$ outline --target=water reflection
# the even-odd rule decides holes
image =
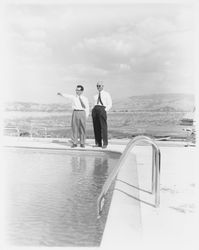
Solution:
[[[106,215],[101,220],[97,220],[97,199],[109,172],[109,168],[113,168],[116,160],[106,155],[87,155],[82,153],[77,155],[71,154],[50,153],[37,150],[37,154],[29,150],[18,150],[17,153],[8,152],[8,157],[13,160],[7,166],[9,174],[8,189],[9,194],[8,198],[9,210],[8,220],[9,240],[14,245],[45,246],[99,246],[100,244],[105,224]]]
[[[70,177],[74,179],[74,172],[76,176],[71,187],[73,191],[73,196],[74,198],[71,202],[70,211],[70,215],[73,220],[72,226],[70,226],[70,230],[74,231],[79,236],[78,241],[74,244],[81,246],[88,246],[88,239],[90,242],[89,246],[99,246],[100,244],[104,228],[106,217],[101,220],[97,220],[97,199],[101,191],[101,189],[106,179],[107,174],[109,166],[109,162],[108,157],[104,156],[95,156],[95,158],[87,156],[87,157],[79,155],[81,156],[75,156],[71,158],[71,162],[73,175]]]
[[[102,178],[107,175],[108,167],[108,158],[105,156],[104,158],[100,157],[96,157],[94,160],[94,167],[93,176],[95,177],[100,176],[100,178]]]
[[[79,155],[81,156],[75,156],[71,157],[71,160],[72,172],[85,172],[86,170],[86,161],[85,156]]]
[[[105,181],[108,174],[109,164],[108,158],[107,157],[103,158],[100,157],[96,157],[94,160],[93,177],[93,183],[95,186],[95,193],[100,194],[102,187]]]

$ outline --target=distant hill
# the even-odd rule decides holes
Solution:
[[[36,111],[39,112],[64,112],[70,110],[71,110],[71,105],[66,103],[66,104],[59,103],[45,104],[36,103],[20,102],[13,102],[9,103],[6,103],[5,111],[15,111],[32,112]]]
[[[113,100],[113,106],[111,110],[113,112],[119,112],[140,111],[157,111],[174,112],[178,111],[189,112],[193,110],[195,103],[194,99],[194,95],[186,94],[154,94],[152,95],[134,96],[123,99],[117,99]],[[46,112],[63,112],[71,110],[71,105],[67,103],[65,104],[61,103],[43,104],[36,103],[18,102],[12,103],[6,103],[6,111],[22,111],[31,112],[35,111]]]
[[[195,105],[194,96],[195,95],[187,94],[152,94],[154,95],[134,96],[123,99],[113,101],[113,106],[112,111],[144,111],[163,111],[167,112],[178,111],[183,111],[187,112],[192,111]]]

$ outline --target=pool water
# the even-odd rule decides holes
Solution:
[[[105,205],[104,213],[100,219],[97,218],[97,199],[102,189],[104,182],[117,161],[119,157],[117,154],[79,151],[67,151],[31,149],[21,149],[14,148],[5,150],[6,166],[6,205],[7,207],[6,226],[7,241],[13,245],[30,246],[99,246],[102,238],[112,194],[110,191],[108,201]]]

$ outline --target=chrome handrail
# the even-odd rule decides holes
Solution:
[[[134,146],[141,142],[147,142],[151,144],[152,146],[153,151],[152,156],[152,194],[156,193],[155,194],[155,207],[158,207],[160,203],[160,174],[161,156],[160,151],[157,145],[153,139],[147,136],[136,136],[135,138],[131,139],[129,143],[127,145],[121,157],[120,157],[119,161],[117,165],[113,170],[107,179],[100,194],[98,198],[98,215],[100,215],[102,211],[105,199],[105,196],[111,185],[113,181],[116,177],[124,162],[126,158],[131,151]]]

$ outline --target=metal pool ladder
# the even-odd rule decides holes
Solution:
[[[106,194],[110,187],[113,181],[116,177],[124,162],[128,155],[131,151],[134,146],[141,142],[141,143],[146,142],[150,144],[151,144],[153,150],[152,153],[152,179],[151,194],[155,194],[155,207],[158,207],[160,203],[160,173],[161,159],[161,155],[160,150],[157,145],[153,139],[147,136],[137,136],[130,140],[120,158],[118,163],[109,176],[106,181],[104,185],[101,193],[98,198],[98,215],[100,215],[103,209]]]

